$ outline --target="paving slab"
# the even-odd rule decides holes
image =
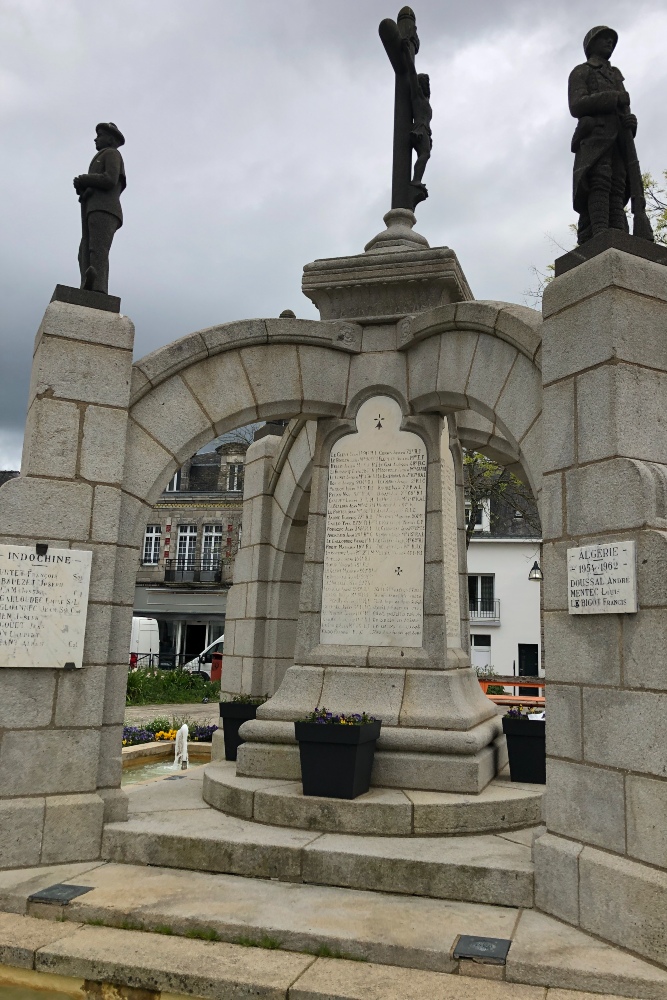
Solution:
[[[225,943],[200,941],[162,935],[99,927],[83,927],[67,937],[39,949],[35,956],[35,970],[101,982],[117,983],[137,989],[194,995],[215,1000],[246,1000],[250,997],[284,1000],[290,986],[315,960],[312,956],[244,947]]]
[[[647,1000],[667,1000],[667,972],[591,937],[577,929],[545,915],[532,911],[525,911],[520,918],[507,959],[506,980],[520,983],[525,983],[630,997],[641,997]]]
[[[0,911],[25,914],[28,896],[40,890],[64,881],[79,881],[81,876],[105,863],[101,861],[87,862],[7,870],[0,871]]]
[[[219,725],[219,705],[218,701],[205,703],[183,703],[163,705],[128,706],[125,710],[125,724],[136,725],[141,722],[152,722],[155,718],[180,719],[186,718],[194,720],[201,724],[205,723]]]
[[[458,963],[451,958],[451,950],[460,933],[510,939],[520,912],[516,909],[385,894],[381,893],[154,868],[109,864],[91,874],[92,891],[72,901],[63,912],[67,919],[82,922],[101,921],[111,926],[131,922],[149,930],[166,926],[176,934],[214,931],[220,939],[233,942],[241,938],[256,940],[269,937],[288,950],[315,952],[324,945],[337,953],[380,963],[445,972],[456,970]]]
[[[439,973],[389,968],[385,966],[327,959],[320,959],[305,972],[290,989],[289,1000],[545,1000],[546,990],[542,988],[488,981],[481,979],[447,975]]]
[[[129,802],[129,815],[167,811],[207,809],[201,794],[202,775],[197,773],[203,771],[203,767],[189,769],[185,772],[174,772],[173,776],[154,779],[132,785],[124,786]]]
[[[14,914],[0,912],[0,967],[4,965],[26,969],[34,969],[34,954],[37,949],[74,934],[80,925],[73,923],[67,923],[48,921],[27,917],[16,918]]]
[[[492,835],[481,836],[430,838],[380,838],[325,834],[304,849],[302,875],[305,882],[369,889],[436,898],[512,906],[529,907],[533,906],[533,869],[529,848]]]

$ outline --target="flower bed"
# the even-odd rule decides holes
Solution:
[[[139,726],[124,726],[122,743],[123,747],[128,747],[152,742],[167,741],[171,742],[175,741],[178,730],[185,722],[188,726],[189,733],[188,742],[211,743],[213,733],[218,729],[217,725],[204,725],[194,722],[190,722],[186,719],[170,721],[164,718],[159,718]]]

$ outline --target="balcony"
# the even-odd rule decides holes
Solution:
[[[500,600],[480,599],[482,600],[469,600],[469,606],[470,620],[471,624],[482,623],[489,625],[500,625]]]
[[[168,559],[164,560],[164,583],[189,583],[218,584],[222,581],[223,561],[219,556],[199,559],[187,558]]]

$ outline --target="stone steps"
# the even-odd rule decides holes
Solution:
[[[552,1000],[591,1000],[590,993],[667,1000],[667,972],[534,911],[444,901],[179,870],[95,863],[0,873],[0,909],[13,912],[0,915],[0,983],[4,965],[143,988],[206,997],[247,995],[332,1000],[431,998],[435,1000],[545,1000],[545,987],[587,991],[587,997],[553,992]],[[477,965],[451,958],[453,946],[461,933],[510,939],[506,966]],[[57,881],[93,887],[64,906],[29,902],[28,896]]]
[[[203,798],[208,804],[225,813],[265,824],[326,832],[403,837],[498,832],[534,826],[540,824],[544,786],[511,783],[507,772],[492,782],[478,795],[402,789],[375,788],[353,800],[341,800],[304,796],[300,782],[237,776],[235,762],[215,762],[204,767]]]
[[[130,815],[128,822],[106,824],[101,855],[110,861],[231,874],[289,882],[336,886],[493,905],[531,907],[533,902],[532,830],[522,830],[507,834],[458,837],[375,837],[325,833],[261,824],[220,813],[202,800],[203,767],[186,772],[186,777],[175,776],[129,787]]]
[[[264,825],[227,816],[216,811],[184,810],[176,814],[165,812],[131,818],[125,823],[108,824],[104,830],[102,854],[105,859],[127,864],[142,864],[239,875],[292,882],[356,888],[452,900],[510,906],[531,907],[533,903],[533,872],[529,846],[498,836],[407,838],[373,837],[317,833]]]

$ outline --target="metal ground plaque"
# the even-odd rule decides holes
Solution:
[[[601,614],[634,613],[638,611],[636,571],[636,546],[634,541],[600,543],[593,545],[581,545],[567,550],[568,579],[568,609],[570,614]]]
[[[35,547],[1,544],[0,549],[0,668],[80,668],[82,664],[92,552],[70,549],[58,549],[42,546],[47,551],[38,553]]]

